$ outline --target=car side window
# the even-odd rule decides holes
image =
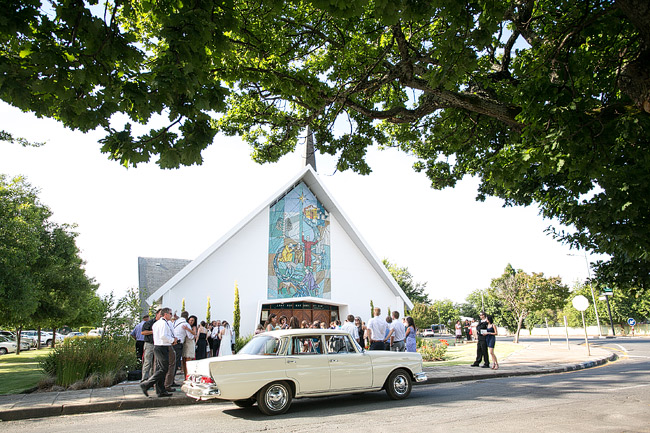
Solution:
[[[328,353],[356,353],[355,347],[349,335],[327,335],[326,337]]]
[[[302,336],[295,336],[292,338],[291,351],[291,355],[308,355],[321,354],[323,353],[322,348],[320,335],[306,335]]]

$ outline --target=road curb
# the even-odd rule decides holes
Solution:
[[[619,358],[614,352],[610,355],[600,359],[577,364],[573,364],[556,367],[544,368],[540,365],[538,370],[522,371],[497,371],[490,373],[480,373],[442,377],[428,377],[427,381],[416,383],[418,385],[458,382],[499,378],[559,373],[581,370],[594,367],[614,361]]]
[[[7,410],[0,412],[0,421],[14,421],[26,419],[51,417],[56,416],[124,410],[141,409],[150,409],[164,407],[211,403],[210,401],[198,401],[184,395],[180,395],[176,397],[166,398],[149,398],[143,397],[139,399],[130,399],[118,401],[99,402],[84,404],[72,404],[32,407]]]

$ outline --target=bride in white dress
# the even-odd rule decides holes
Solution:
[[[232,346],[232,331],[230,326],[227,321],[222,321],[223,328],[221,332],[221,340],[218,357],[232,355],[231,344]]]

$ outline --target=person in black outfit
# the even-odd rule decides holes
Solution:
[[[478,338],[477,347],[477,354],[475,362],[470,366],[475,367],[479,367],[482,359],[484,361],[483,368],[490,368],[489,362],[488,351],[487,347],[486,336],[484,332],[481,331],[487,331],[488,324],[485,312],[481,312],[479,316],[480,318],[480,323],[476,326],[477,340]]]
[[[204,359],[206,358],[208,344],[207,340],[208,330],[206,327],[206,322],[201,320],[201,325],[198,329],[198,337],[196,343],[195,354],[197,360]]]

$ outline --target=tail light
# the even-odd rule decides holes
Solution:
[[[200,379],[200,383],[209,384],[213,384],[215,383],[213,379],[210,377],[202,376]]]

